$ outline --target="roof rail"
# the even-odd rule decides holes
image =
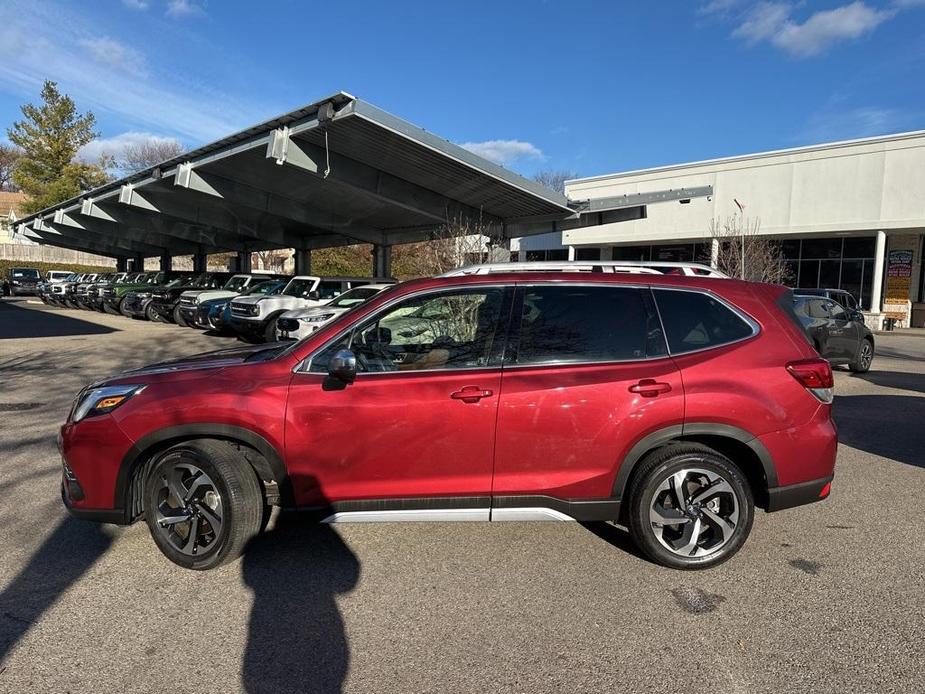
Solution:
[[[461,267],[442,274],[441,277],[512,272],[584,272],[604,273],[663,274],[721,278],[729,278],[724,273],[701,263],[654,261],[528,261],[526,262],[507,262],[480,264]]]

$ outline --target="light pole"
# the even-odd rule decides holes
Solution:
[[[740,248],[740,279],[744,280],[745,278],[745,227],[745,220],[744,213],[745,205],[734,198],[734,202],[738,209],[741,215],[740,238],[741,243]]]

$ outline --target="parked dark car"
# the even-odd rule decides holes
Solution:
[[[799,288],[793,290],[795,295],[806,296],[816,296],[831,299],[846,309],[852,311],[859,310],[859,304],[855,297],[849,292],[843,289],[823,288]]]
[[[158,319],[164,322],[171,322],[186,326],[185,319],[180,315],[179,304],[180,297],[183,292],[196,289],[206,290],[211,289],[220,289],[234,274],[229,272],[205,272],[194,276],[189,283],[176,286],[169,286],[156,289],[152,292],[150,308],[157,315]]]
[[[846,364],[853,372],[865,372],[869,370],[874,356],[874,336],[865,324],[860,311],[848,309],[831,299],[815,296],[794,296],[794,310],[819,354],[834,364]]]
[[[156,321],[160,320],[159,314],[153,310],[152,303],[154,292],[167,288],[188,286],[202,273],[194,273],[179,271],[158,272],[153,277],[149,276],[144,282],[126,292],[119,307],[119,312],[128,317]]]
[[[39,290],[38,286],[42,279],[41,275],[38,269],[32,268],[12,268],[10,271],[9,283],[11,296],[28,295],[37,295]]]

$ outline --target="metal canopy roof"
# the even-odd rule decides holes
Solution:
[[[549,223],[578,223],[579,213],[565,197],[343,92],[263,123],[24,218],[16,229],[39,242],[116,257],[170,255],[283,248],[310,249],[358,243],[391,244],[427,240],[446,221],[461,218],[481,221],[510,236],[549,231]]]

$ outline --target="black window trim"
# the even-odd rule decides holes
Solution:
[[[653,297],[662,325],[669,356],[674,357],[686,356],[716,349],[720,349],[749,340],[753,339],[761,333],[761,326],[756,320],[740,309],[715,293],[706,289],[691,287],[678,287],[659,285],[652,285]],[[703,294],[715,300],[731,311],[747,324],[752,330],[751,334],[738,339],[692,350],[673,353],[667,334],[664,329],[664,321],[662,317],[655,290],[664,291],[674,291]]]
[[[502,365],[504,370],[519,370],[535,368],[589,366],[602,366],[622,364],[648,362],[671,358],[665,335],[666,354],[631,359],[583,360],[552,360],[527,364],[515,364],[509,362],[508,357],[512,354],[516,356],[516,347],[519,341],[523,302],[524,288],[542,286],[595,287],[629,288],[646,291],[652,289],[651,285],[635,283],[589,282],[567,282],[551,280],[534,282],[516,283],[516,292]],[[653,306],[664,336],[664,327],[653,296]]]
[[[497,363],[481,366],[469,366],[401,371],[365,372],[357,372],[357,378],[363,378],[400,375],[405,376],[432,373],[447,373],[461,371],[500,371],[503,367],[507,343],[506,335],[510,333],[513,299],[515,283],[474,284],[460,284],[447,287],[422,289],[420,291],[396,297],[379,307],[376,311],[355,322],[319,347],[294,367],[292,372],[320,376],[326,375],[311,371],[311,364],[315,357],[363,323],[370,319],[380,315],[386,310],[403,301],[433,295],[462,291],[469,291],[481,289],[501,289],[503,293],[497,333],[494,340],[500,339],[502,348]],[[503,315],[507,308],[507,316]]]

